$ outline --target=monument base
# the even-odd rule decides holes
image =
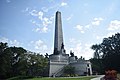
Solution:
[[[69,55],[68,54],[60,55],[62,54],[58,55],[53,55],[55,54],[51,55],[50,55],[49,59],[50,57],[49,66],[50,64],[49,69],[49,77],[51,77],[52,75],[52,77],[56,76],[60,76],[63,72],[64,66],[68,65],[69,64],[68,60],[69,62],[68,58],[69,60]]]

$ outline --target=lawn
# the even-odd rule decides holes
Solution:
[[[89,80],[95,77],[75,77],[73,78],[39,78],[27,79],[28,80]]]

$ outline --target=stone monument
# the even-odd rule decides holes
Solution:
[[[61,12],[57,11],[56,13],[55,22],[55,29],[54,44],[54,50],[53,54],[49,55],[49,74],[50,78],[52,75],[53,77],[57,76],[61,76],[63,74],[64,68],[65,66],[69,65],[75,67],[75,74],[82,75],[86,74],[84,73],[89,73],[91,75],[92,73],[91,64],[89,60],[85,60],[80,58],[80,59],[77,60],[75,57],[77,56],[73,56],[69,57],[69,54],[66,54],[66,51],[64,47],[63,35],[62,26]]]
[[[54,45],[54,50],[53,54],[49,56],[49,65],[50,63],[49,72],[49,76],[58,76],[63,72],[61,70],[63,69],[65,65],[69,65],[68,64],[69,59],[68,61],[69,57],[69,56],[70,55],[66,54],[66,52],[64,48],[63,36],[62,27],[61,12],[57,11],[56,13],[55,24],[55,30]]]

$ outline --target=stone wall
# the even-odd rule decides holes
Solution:
[[[69,64],[73,67],[75,67],[75,74],[80,75],[92,75],[92,72],[91,65],[90,61],[84,60],[80,60],[82,61],[79,61],[71,63]]]

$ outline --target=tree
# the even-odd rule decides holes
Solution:
[[[95,52],[93,53],[97,54],[95,53],[100,54],[102,53],[101,57],[102,61],[102,63],[104,66],[105,71],[107,69],[114,69],[120,72],[119,66],[120,68],[120,63],[117,61],[120,61],[120,33],[116,33],[118,34],[112,35],[112,37],[104,38],[102,43],[98,45],[93,45],[92,48]]]
[[[7,43],[4,43],[0,42],[0,78],[2,79],[8,76],[7,75],[7,74],[9,70],[9,64],[10,66],[9,61],[9,56],[8,51],[6,54],[6,48],[8,48]]]
[[[89,60],[91,61],[89,62],[93,63],[91,64],[93,72],[93,74],[97,74],[95,73],[100,74],[104,73],[104,66],[102,62],[102,59],[100,59],[93,58]]]
[[[7,43],[2,43],[1,41],[0,46],[0,65],[1,63],[0,70],[0,79],[11,77],[19,75],[25,75],[26,71],[25,73],[27,66],[26,68],[27,63],[26,65],[25,55],[24,55],[26,52],[26,50],[21,47],[9,47],[8,48]]]
[[[99,59],[100,59],[101,47],[100,45],[96,44],[94,45],[92,45],[91,49],[95,50],[94,54],[94,58]]]
[[[14,76],[21,75],[26,75],[22,73],[27,73],[23,71],[25,71],[24,68],[26,64],[25,65],[24,60],[26,63],[24,56],[25,58],[25,54],[27,51],[21,47],[17,47],[13,46],[15,47],[9,47],[9,48],[11,52],[10,51],[11,57],[11,63],[12,71],[14,75]]]
[[[9,47],[8,48],[7,43],[2,43],[1,41],[0,46],[0,79],[5,79],[10,77],[21,76],[48,76],[48,68],[49,70],[48,63],[48,55],[47,53],[45,57],[42,55],[38,53],[29,52],[23,48],[21,47]]]
[[[29,58],[28,63],[29,61],[29,74],[32,76],[41,76],[48,75],[48,72],[47,74],[48,71],[47,72],[48,69],[48,59],[46,58],[43,57],[45,56],[38,54],[34,53],[33,55],[33,53],[28,55],[30,56],[27,58]]]
[[[114,69],[115,69],[120,72],[119,67],[120,67],[120,63],[117,61],[120,61],[120,33],[118,33],[114,35],[113,36],[108,38],[104,38],[102,43],[101,43],[103,55],[103,60],[106,70],[107,68]]]
[[[65,75],[74,76],[75,74],[75,67],[73,67],[69,65],[67,66],[65,66],[64,69],[64,73]]]

